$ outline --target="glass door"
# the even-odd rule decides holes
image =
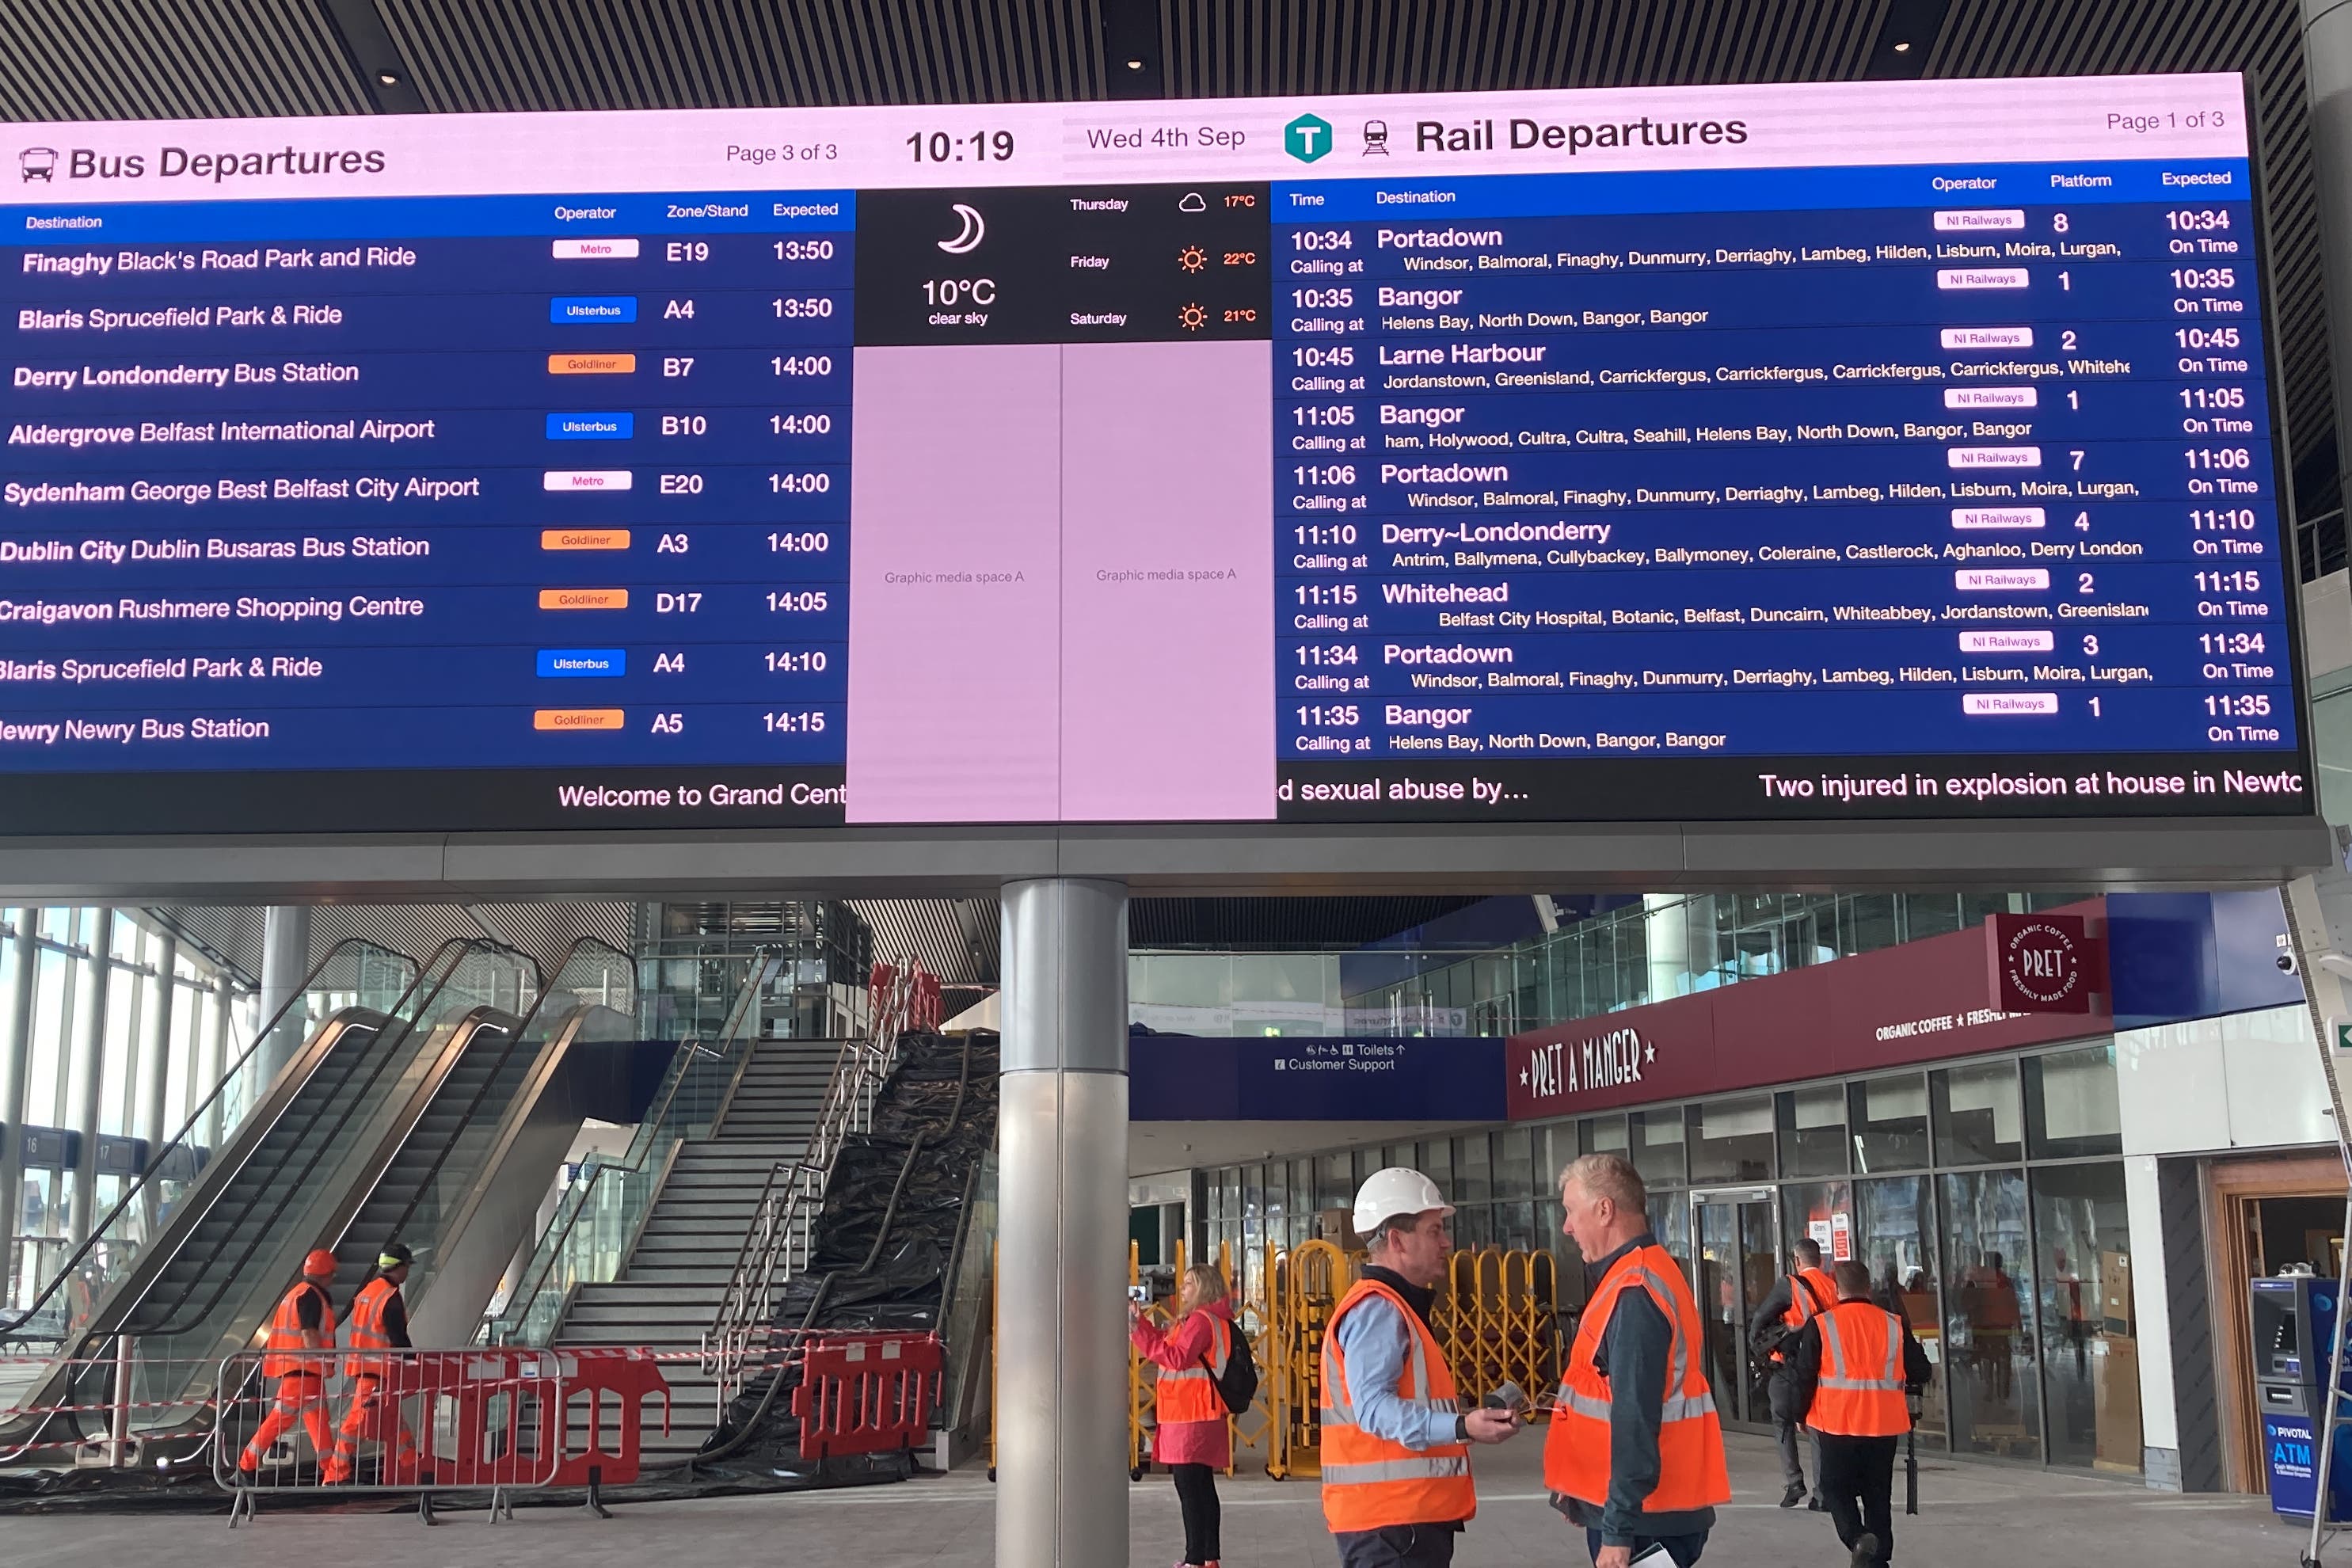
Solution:
[[[1706,1372],[1721,1419],[1727,1424],[1768,1429],[1770,1419],[1766,1386],[1770,1363],[1749,1357],[1747,1327],[1782,1272],[1777,1194],[1769,1187],[1693,1193],[1694,1228],[1697,1241],[1698,1303],[1705,1328]]]

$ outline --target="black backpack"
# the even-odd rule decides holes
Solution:
[[[1259,1387],[1259,1372],[1254,1361],[1246,1334],[1237,1322],[1228,1326],[1229,1353],[1226,1365],[1222,1373],[1213,1373],[1213,1380],[1228,1412],[1236,1416],[1246,1414],[1255,1401]],[[1202,1365],[1208,1367],[1208,1358],[1204,1356]]]

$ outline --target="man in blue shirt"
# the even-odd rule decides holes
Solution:
[[[1325,1516],[1337,1539],[1343,1568],[1442,1568],[1452,1561],[1455,1539],[1476,1508],[1466,1444],[1503,1442],[1520,1428],[1517,1411],[1461,1410],[1449,1370],[1427,1319],[1436,1287],[1445,1277],[1452,1241],[1445,1221],[1453,1212],[1425,1175],[1398,1167],[1374,1173],[1358,1194],[1354,1222],[1370,1247],[1363,1276],[1336,1309],[1324,1350],[1323,1470]]]

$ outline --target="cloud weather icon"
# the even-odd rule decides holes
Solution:
[[[939,248],[950,255],[966,255],[976,249],[983,240],[986,231],[985,220],[980,212],[968,204],[953,204],[951,210],[961,218],[961,229],[956,236],[937,242]]]

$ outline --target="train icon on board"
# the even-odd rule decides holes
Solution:
[[[21,150],[19,156],[21,181],[27,183],[37,180],[46,183],[51,183],[58,155],[56,149],[46,147],[33,147]]]

